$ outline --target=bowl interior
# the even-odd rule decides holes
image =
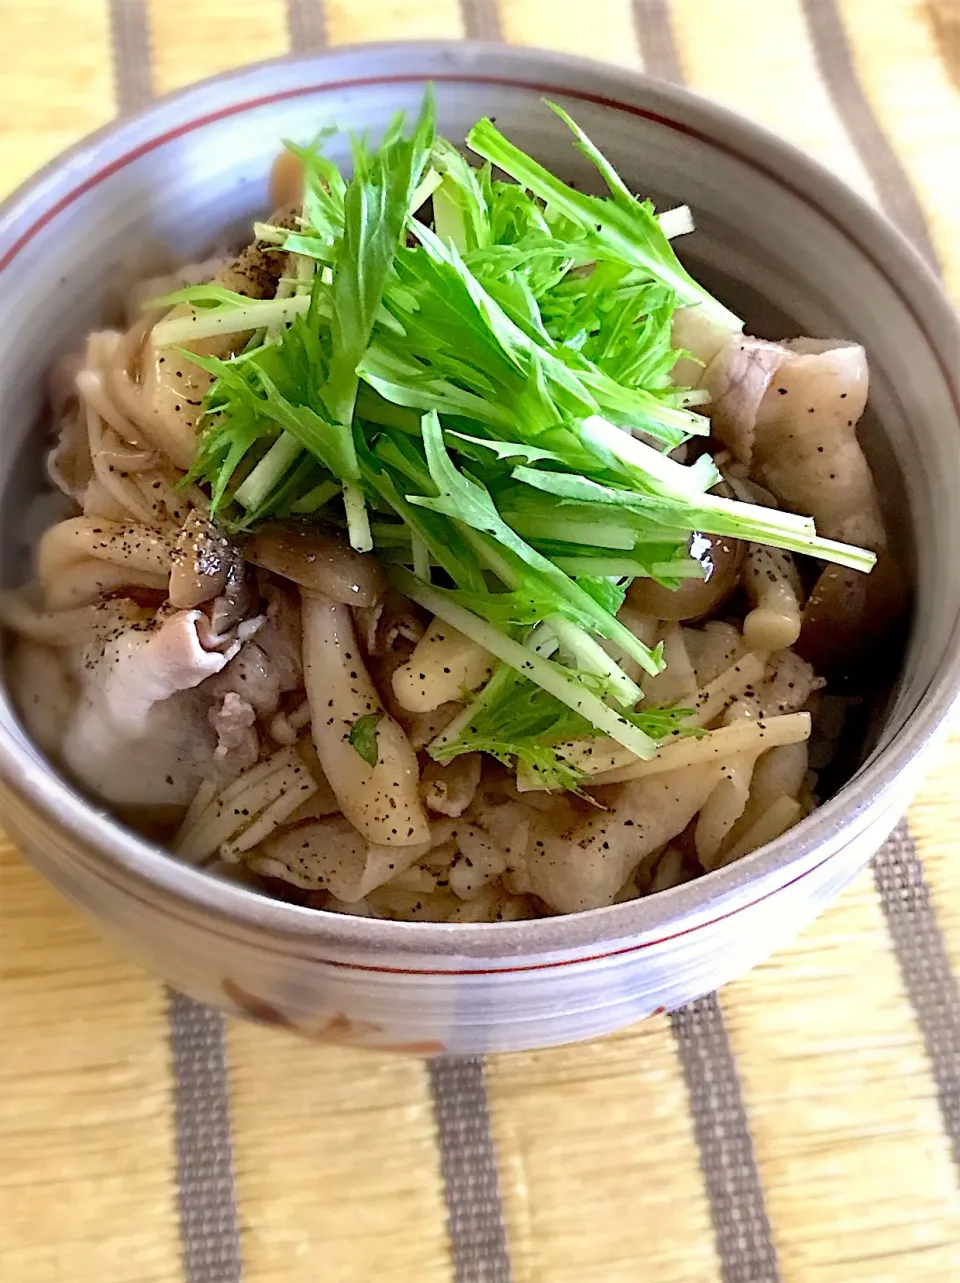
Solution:
[[[941,675],[957,617],[960,586],[950,568],[960,536],[953,484],[960,475],[960,436],[944,367],[957,339],[947,310],[908,248],[832,179],[772,139],[705,103],[614,69],[535,53],[410,46],[393,50],[341,51],[331,57],[266,65],[178,95],[80,149],[7,206],[0,220],[0,380],[3,414],[0,460],[0,583],[19,582],[36,525],[34,498],[41,485],[43,379],[52,361],[113,314],[123,285],[169,262],[201,257],[267,212],[267,175],[282,137],[305,142],[329,124],[377,134],[395,110],[417,111],[427,79],[435,82],[440,130],[457,141],[481,115],[492,115],[505,134],[573,182],[595,191],[596,171],[575,151],[564,125],[539,102],[544,94],[561,102],[613,160],[629,185],[665,206],[687,203],[698,227],[680,246],[682,258],[759,332],[773,338],[799,333],[855,339],[865,344],[871,360],[871,402],[862,437],[883,494],[894,542],[915,566],[917,620],[894,701],[872,759],[897,736]],[[849,787],[803,825],[808,850],[822,842],[850,804]],[[347,139],[340,133],[327,146],[337,161],[348,157]],[[792,835],[791,845],[774,844],[781,864],[805,844]],[[14,724],[11,709],[0,692],[0,731]]]

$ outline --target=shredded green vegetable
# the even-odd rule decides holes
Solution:
[[[604,733],[645,758],[683,725],[683,710],[636,710],[643,693],[620,663],[625,655],[650,675],[663,669],[662,649],[651,650],[616,618],[631,579],[646,575],[671,588],[702,572],[687,550],[692,531],[723,534],[812,555],[866,572],[875,560],[869,552],[820,538],[809,519],[712,494],[720,476],[708,454],[687,467],[668,453],[710,425],[695,409],[703,395],[674,386],[671,324],[678,306],[697,305],[734,335],[742,323],[688,274],[669,239],[693,226],[686,208],[660,213],[631,193],[611,164],[561,108],[548,104],[572,131],[574,147],[596,167],[609,195],[586,195],[565,184],[483,119],[467,134],[466,147],[485,162],[479,169],[437,132],[431,93],[410,133],[398,115],[376,148],[354,138],[350,178],[323,154],[329,132],[305,147],[288,144],[304,169],[302,216],[293,230],[258,223],[260,241],[289,255],[287,297],[255,301],[217,286],[188,287],[159,302],[191,308],[156,324],[155,342],[173,347],[209,335],[254,335],[229,359],[180,353],[213,376],[190,480],[207,488],[212,513],[233,530],[276,516],[340,522],[355,549],[376,551],[398,588],[499,659],[495,674],[429,751],[440,761],[477,749],[546,774],[552,786],[578,789],[582,779],[550,746],[567,739]],[[363,761],[376,762],[377,720],[362,717],[349,738]]]

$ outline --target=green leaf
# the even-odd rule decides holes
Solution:
[[[371,154],[359,141],[354,143],[354,173],[343,196],[344,225],[334,273],[330,371],[323,397],[337,423],[351,423],[357,387],[357,368],[369,344],[386,283],[407,219],[412,196],[421,178],[434,141],[434,107],[432,95],[427,92],[418,121],[409,140],[399,135],[402,122],[395,122],[378,152]]]
[[[622,605],[626,595],[626,586],[613,581],[608,577],[599,577],[591,575],[578,576],[576,581],[579,587],[597,601],[601,606],[612,614],[616,614]]]
[[[419,538],[427,548],[433,563],[443,568],[458,587],[468,591],[484,591],[482,568],[472,550],[463,546],[456,524],[443,515],[430,512],[411,504],[402,492],[409,481],[424,490],[433,487],[430,475],[422,456],[413,444],[402,437],[385,435],[377,442],[373,455],[369,457],[365,471],[370,486],[403,521],[411,533]]]
[[[151,337],[158,348],[194,342],[217,335],[233,335],[286,323],[309,310],[310,300],[305,296],[256,300],[215,287],[192,287],[190,291],[178,291],[185,295],[196,289],[208,290],[215,288],[220,298],[207,298],[207,305],[197,298],[184,298],[179,301],[193,304],[194,309],[188,313],[163,319],[154,326]]]
[[[562,759],[551,746],[558,743],[591,735],[593,728],[586,719],[505,664],[501,664],[469,706],[464,717],[458,718],[455,733],[444,732],[428,746],[428,754],[443,764],[466,752],[485,752],[513,769],[520,762],[536,771],[548,787],[578,791],[587,774]]]
[[[321,394],[333,421],[348,430],[343,441],[344,452],[354,452],[341,475],[351,545],[363,552],[373,547],[362,491],[356,483],[359,473],[351,430],[359,380],[359,366],[369,346],[385,288],[408,216],[413,195],[420,181],[434,141],[434,105],[428,89],[418,121],[409,139],[402,137],[403,115],[392,121],[377,152],[371,153],[362,140],[353,139],[354,173],[343,195],[343,234],[339,244],[333,280],[330,360],[328,377]]]
[[[383,714],[379,712],[360,716],[353,724],[348,735],[348,741],[358,754],[369,767],[377,766],[379,759],[378,736],[378,724]]]
[[[664,498],[605,486],[582,476],[545,472],[518,466],[512,473],[515,478],[545,492],[581,502],[618,507],[641,514],[651,521],[671,527],[726,535],[812,556],[860,571],[869,571],[876,562],[875,553],[818,536],[812,520],[778,510],[707,494],[685,501],[678,495]]]
[[[435,588],[398,566],[388,570],[390,578],[401,592],[473,640],[496,657],[545,690],[575,712],[579,713],[599,732],[608,735],[642,758],[649,758],[656,750],[656,743],[629,719],[606,704],[576,672],[541,656],[457,604]]]
[[[323,144],[338,131],[330,127],[321,131],[309,145],[301,146],[289,141],[284,144],[287,150],[300,159],[304,171],[303,214],[309,229],[322,240],[330,242],[342,233],[346,185],[336,164],[323,155]]]
[[[640,389],[622,387],[585,357],[569,349],[556,346],[543,329],[532,294],[510,289],[503,282],[493,294],[472,274],[457,249],[415,221],[409,225],[420,246],[399,251],[396,262],[398,285],[389,284],[384,303],[404,330],[404,339],[379,336],[376,353],[369,352],[363,373],[384,396],[410,405],[426,379],[443,379],[482,404],[461,410],[454,404],[422,406],[468,415],[504,428],[514,421],[533,437],[563,421],[577,421],[603,410],[618,422],[647,431],[672,448],[690,433],[707,431],[706,420]],[[388,352],[393,368],[393,387],[387,386],[376,366]],[[501,305],[501,295],[515,314]]]
[[[437,138],[434,143],[430,161],[437,171],[444,176],[441,186],[434,194],[435,229],[441,237],[446,238],[448,224],[457,225],[460,234],[452,238],[461,252],[484,248],[491,243],[492,233],[488,204],[479,175],[458,150],[445,140]],[[438,205],[446,208],[446,223]]]
[[[501,517],[487,491],[482,485],[458,471],[448,455],[437,415],[429,414],[423,417],[422,428],[430,475],[439,492],[438,496],[408,496],[411,502],[454,518],[473,529],[490,536],[538,575],[538,580],[548,582],[556,593],[559,612],[570,620],[615,642],[651,674],[660,670],[649,649],[613,616],[603,609],[572,580],[522,539]]]
[[[707,314],[734,330],[742,330],[742,322],[695,281],[679,263],[669,241],[658,224],[651,203],[635,201],[617,176],[615,199],[608,201],[575,191],[506,139],[487,118],[474,125],[466,138],[468,147],[509,174],[517,183],[526,188],[580,228],[597,258],[607,258],[641,268],[676,292],[687,304],[701,304]],[[553,107],[574,129],[580,146],[595,164],[603,157],[560,109]],[[604,159],[601,172],[609,186],[613,187],[615,172]]]
[[[588,720],[506,664],[502,663],[458,718],[427,747],[428,754],[443,764],[466,752],[486,752],[513,769],[520,763],[530,768],[547,788],[579,791],[591,778],[557,753],[557,745],[594,736],[597,732]],[[698,733],[698,729],[683,726],[691,710],[652,708],[627,716],[637,729],[657,741],[679,734]]]
[[[495,439],[471,436],[461,432],[449,431],[445,435],[456,439],[452,445],[456,448],[456,440],[461,440],[489,449],[500,459],[507,459],[519,457],[526,459],[529,463],[546,460],[563,463],[564,459],[562,455],[554,451],[519,442],[503,441]]]
[[[148,300],[142,306],[144,311],[171,307],[181,304],[188,304],[198,309],[205,309],[219,304],[234,307],[246,307],[251,303],[251,299],[223,286],[212,283],[189,285]]]

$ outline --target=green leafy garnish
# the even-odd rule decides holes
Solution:
[[[692,533],[702,531],[764,543],[868,571],[873,554],[821,538],[809,519],[714,494],[720,475],[708,453],[685,466],[668,453],[710,425],[697,409],[706,394],[675,386],[672,329],[677,308],[695,305],[735,336],[742,323],[685,271],[670,241],[692,227],[686,207],[660,214],[632,193],[611,163],[561,108],[549,103],[606,186],[605,196],[583,194],[563,182],[482,119],[469,133],[466,146],[486,161],[479,169],[436,131],[430,93],[409,133],[398,115],[377,144],[354,138],[349,178],[323,152],[331,130],[304,146],[286,144],[304,166],[303,199],[294,228],[257,224],[259,241],[286,258],[276,299],[252,300],[215,284],[188,287],[151,303],[177,309],[154,326],[153,339],[211,374],[190,481],[205,487],[218,520],[238,531],[276,516],[339,523],[356,549],[376,551],[395,587],[498,659],[496,672],[428,751],[440,761],[477,749],[543,774],[552,786],[579,789],[582,777],[552,746],[589,735],[608,735],[641,757],[650,757],[665,737],[685,730],[685,710],[645,709],[636,672],[655,674],[663,668],[662,647],[647,647],[617,616],[632,579],[646,576],[671,589],[703,572],[688,550]],[[369,766],[377,762],[377,715],[366,715],[352,726],[348,741]],[[192,354],[188,345],[198,339],[217,339],[219,356]]]
[[[469,704],[461,715],[428,746],[428,753],[441,764],[467,752],[485,752],[510,767],[520,762],[536,774],[544,787],[578,791],[590,777],[557,752],[555,746],[597,734],[589,720],[504,663]],[[629,717],[636,729],[656,741],[678,733],[703,734],[698,728],[687,728],[683,725],[691,710],[652,708]]]
[[[378,737],[378,725],[383,713],[373,713],[363,715],[355,720],[351,728],[348,737],[348,741],[365,763],[371,767],[376,766],[379,760]]]
[[[508,173],[516,182],[544,201],[553,214],[567,218],[583,232],[597,259],[607,258],[638,267],[670,287],[688,304],[700,304],[720,322],[740,329],[739,319],[720,304],[683,269],[655,217],[651,203],[636,201],[612,166],[563,109],[551,102],[547,105],[568,124],[575,136],[577,147],[596,165],[612,194],[607,200],[575,191],[507,140],[488,119],[480,120],[467,135],[467,147]]]

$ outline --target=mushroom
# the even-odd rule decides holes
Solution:
[[[192,609],[225,593],[230,585],[232,570],[234,579],[242,563],[239,552],[208,518],[198,511],[191,511],[182,527],[177,539],[170,571],[169,594],[171,604],[180,609]]]
[[[424,634],[427,618],[424,611],[409,599],[392,588],[388,589],[382,600],[372,607],[356,606],[353,611],[354,623],[367,656],[381,656],[392,652],[398,645],[407,642],[414,646]]]
[[[429,824],[419,796],[419,773],[416,755],[399,723],[388,714],[362,661],[349,609],[315,592],[302,593],[304,678],[311,711],[313,738],[319,761],[346,817],[369,842],[392,846],[412,846],[429,837]],[[366,740],[358,738],[365,727]]]
[[[450,701],[461,699],[464,691],[474,690],[485,682],[493,671],[493,657],[476,643],[436,617],[416,646],[408,662],[394,672],[392,680],[393,692],[403,708],[413,712],[431,711]]]
[[[856,665],[860,677],[869,677],[898,661],[898,637],[903,631],[908,612],[909,588],[900,565],[889,552],[881,552],[873,570],[868,576],[846,568],[830,565],[823,570],[811,592],[804,610],[796,650],[820,673],[831,677]]]
[[[294,206],[300,207],[303,197],[304,172],[302,159],[285,148],[277,157],[271,168],[269,180],[270,204],[275,207]]]
[[[800,634],[801,622],[802,585],[790,552],[757,544],[749,544],[744,577],[744,587],[753,608],[745,618],[743,626],[744,644],[751,650],[761,652],[777,651],[793,645]]]
[[[459,817],[472,802],[480,780],[482,761],[480,753],[469,753],[458,757],[446,765],[431,760],[425,765],[420,784],[421,795],[428,810],[453,818]]]
[[[296,583],[307,590],[321,593],[330,600],[357,607],[374,607],[383,599],[387,591],[385,576],[376,559],[372,555],[358,553],[340,536],[316,524],[288,522],[270,522],[262,526],[244,546],[243,551],[248,560]]]
[[[628,589],[627,600],[634,609],[647,616],[666,621],[677,621],[703,618],[717,610],[736,587],[744,550],[742,541],[726,536],[694,532],[690,538],[689,555],[700,563],[704,577],[684,579],[676,590],[667,589],[652,579],[636,578]]]

